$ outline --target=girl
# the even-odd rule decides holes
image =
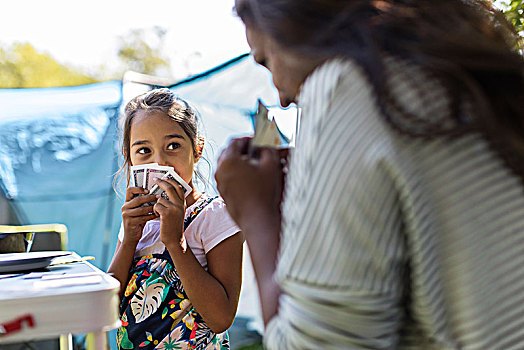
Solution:
[[[193,348],[199,349],[230,348],[226,331],[234,321],[241,285],[242,235],[228,214],[221,198],[212,198],[194,188],[192,178],[195,165],[201,157],[204,139],[198,136],[197,118],[194,110],[184,101],[178,98],[168,89],[156,89],[135,98],[126,105],[123,135],[123,153],[125,161],[122,168],[128,171],[130,166],[151,163],[172,167],[194,190],[184,199],[182,187],[172,180],[157,180],[157,184],[166,192],[168,198],[150,195],[142,187],[128,187],[122,211],[123,221],[113,259],[108,270],[121,282],[121,326],[118,331],[117,342],[120,349],[143,349]]]

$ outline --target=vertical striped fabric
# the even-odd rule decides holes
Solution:
[[[279,312],[268,324],[264,337],[265,347],[273,349],[524,349],[524,191],[517,177],[501,163],[478,135],[428,141],[401,136],[386,125],[377,106],[374,94],[361,69],[351,61],[331,60],[315,70],[303,85],[299,100],[302,111],[301,127],[288,175],[283,214],[284,221],[277,278],[282,287]],[[444,92],[435,82],[416,69],[390,61],[388,83],[400,102],[422,118],[441,118],[447,113],[449,104]],[[425,96],[416,96],[413,85],[427,87]]]

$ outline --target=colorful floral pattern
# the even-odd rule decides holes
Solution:
[[[146,256],[134,260],[130,272],[131,277],[129,281],[120,307],[122,326],[118,329],[117,342],[119,349],[229,349],[229,341],[227,333],[217,334],[210,330],[202,318],[195,310],[187,296],[168,252]],[[190,223],[203,208],[215,198],[206,199],[191,212],[184,224],[186,228]]]

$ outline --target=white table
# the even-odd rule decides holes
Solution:
[[[86,261],[63,264],[48,267],[46,272],[27,273],[3,279],[0,273],[0,325],[6,326],[4,331],[0,328],[0,344],[61,337],[61,348],[64,348],[64,335],[73,334],[89,334],[88,346],[97,349],[107,349],[107,339],[106,332],[116,328],[120,325],[119,314],[119,282],[115,279]],[[67,258],[80,258],[75,252],[65,257],[56,258],[53,262]],[[65,347],[72,345],[67,341]],[[12,330],[20,326],[20,330]]]

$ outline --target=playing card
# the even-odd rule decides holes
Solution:
[[[174,180],[175,181],[182,186],[184,193],[184,198],[188,196],[192,190],[192,188],[174,171],[171,167],[167,172],[162,178],[163,180],[168,179]],[[150,189],[150,194],[155,195],[160,195],[166,198],[166,196],[165,191],[156,184]]]
[[[158,165],[157,163],[149,163],[151,164],[146,164],[131,166],[130,169],[130,187],[144,187],[145,172],[148,167]]]
[[[258,100],[258,104],[257,113],[254,118],[255,120],[255,132],[251,144],[254,147],[273,147],[278,148],[282,147],[282,139],[274,118],[270,120],[268,118],[268,108],[263,104],[261,100]]]
[[[257,112],[254,117],[255,125],[255,137],[257,134],[260,139],[261,135],[265,133],[265,129],[267,128],[268,114],[268,108],[264,105],[260,99],[258,101]]]
[[[143,187],[148,190],[152,190],[151,189],[155,184],[154,179],[156,178],[160,179],[161,178],[167,173],[170,168],[171,167],[164,166],[160,166],[157,165],[146,168],[146,170],[144,176],[144,183]]]
[[[267,144],[267,146],[280,148],[279,147],[282,145],[281,138],[279,131],[274,118],[272,118],[270,123],[268,123],[266,128],[265,131],[263,139]]]

